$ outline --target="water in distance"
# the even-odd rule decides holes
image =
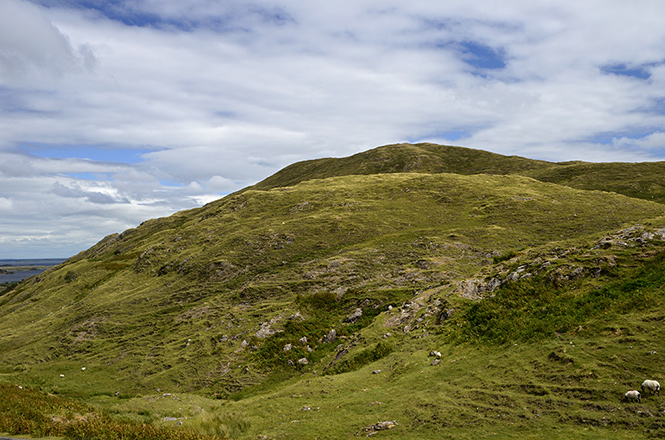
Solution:
[[[57,265],[65,261],[65,259],[0,259],[0,284],[4,284],[8,283],[17,282],[29,277],[40,274],[50,267]]]

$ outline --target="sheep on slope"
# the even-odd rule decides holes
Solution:
[[[636,401],[641,403],[641,394],[636,390],[632,390],[625,393],[624,398],[625,401]]]
[[[642,392],[644,393],[649,392],[649,394],[654,395],[657,393],[659,394],[660,390],[660,383],[654,380],[645,380],[641,385]]]

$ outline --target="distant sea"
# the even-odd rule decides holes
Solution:
[[[0,284],[16,282],[32,276],[40,274],[50,267],[57,265],[65,261],[65,259],[0,259]],[[42,267],[41,269],[27,270],[14,270],[15,267],[27,267]]]

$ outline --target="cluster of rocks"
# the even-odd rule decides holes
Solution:
[[[367,433],[366,436],[368,437],[373,435],[380,431],[388,430],[394,428],[398,425],[397,421],[393,420],[389,421],[385,421],[379,422],[375,424],[367,426],[361,430],[363,433]]]
[[[439,351],[433,350],[429,353],[429,357],[434,357],[434,359],[431,363],[432,367],[433,366],[439,365],[441,361],[442,355]]]
[[[454,291],[459,293],[463,297],[474,300],[480,300],[493,292],[503,284],[514,282],[537,275],[548,269],[557,258],[563,258],[577,249],[573,248],[564,251],[552,257],[551,261],[544,261],[540,258],[536,258],[532,263],[521,265],[514,270],[482,279],[469,279],[461,281]],[[642,246],[655,239],[665,240],[665,228],[649,231],[639,224],[602,237],[592,248],[593,250],[606,249],[613,247],[625,247]],[[601,276],[603,272],[602,267],[606,266],[613,267],[616,263],[613,256],[600,257],[595,268],[588,268],[570,264],[555,268],[548,277],[548,281],[556,286],[590,275],[597,277]]]
[[[613,246],[628,247],[638,245],[643,245],[659,236],[661,240],[665,240],[665,228],[661,228],[652,232],[648,231],[641,225],[637,225],[619,231],[613,234],[605,236],[598,241],[594,247],[594,249],[606,249]]]

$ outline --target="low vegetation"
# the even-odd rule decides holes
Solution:
[[[457,148],[421,144],[384,147],[344,159],[328,159],[295,164],[254,186],[200,208],[145,222],[137,228],[110,236],[57,268],[3,290],[0,297],[1,400],[21,402],[2,408],[0,431],[81,438],[347,438],[370,435],[388,438],[636,438],[665,436],[665,407],[659,396],[643,396],[642,403],[621,402],[622,395],[648,378],[663,381],[665,300],[665,210],[656,177],[662,164],[609,165],[574,163],[556,164]],[[633,187],[611,178],[634,169],[639,170]]]
[[[93,408],[74,399],[56,397],[33,389],[20,386],[0,385],[0,431],[15,435],[30,435],[34,437],[54,436],[77,440],[91,439],[106,440],[126,439],[131,440],[155,439],[160,440],[213,440],[230,438],[226,432],[212,432],[204,434],[188,429],[173,429],[158,427],[151,424],[130,422],[115,420]]]

